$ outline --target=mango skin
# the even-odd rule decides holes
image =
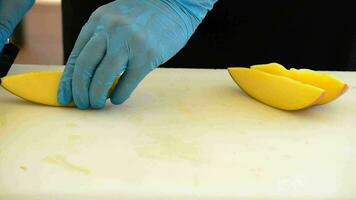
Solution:
[[[33,72],[27,73],[7,76],[1,79],[1,86],[8,91],[13,94],[21,98],[34,103],[50,106],[63,107],[75,107],[75,104],[72,102],[65,106],[60,105],[57,100],[57,93],[59,86],[62,72]],[[110,97],[119,80],[119,76],[115,81],[108,94],[108,97]]]

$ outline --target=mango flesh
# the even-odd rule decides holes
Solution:
[[[343,94],[348,90],[348,85],[328,74],[324,74],[314,71],[307,69],[301,69],[299,70],[295,69],[291,69],[290,72],[290,77],[296,80],[298,80],[304,83],[308,84],[321,88],[325,90],[325,95],[321,100],[316,103],[317,105],[321,105],[329,103],[334,100],[341,96]]]
[[[257,65],[251,66],[251,68],[263,71],[269,73],[282,76],[288,77],[306,84],[312,85],[325,90],[325,94],[324,97],[314,104],[318,105],[322,105],[330,102],[336,99],[348,90],[348,85],[328,74],[320,73],[312,70],[306,69],[302,69],[298,70],[293,68],[288,70],[281,65],[277,63],[269,63],[271,64]]]
[[[271,63],[267,64],[264,64],[254,65],[249,68],[254,69],[261,70],[268,73],[282,76],[289,77],[289,73],[287,69],[283,66],[281,64],[275,63]]]
[[[51,106],[62,106],[57,101],[57,94],[61,77],[63,72],[34,72],[30,73],[21,74],[17,75],[7,76],[1,79],[1,86],[11,93],[15,95],[28,101],[40,104]],[[108,96],[110,96],[118,81],[118,77],[109,92]],[[73,102],[66,106],[69,107],[75,107]]]
[[[276,108],[284,110],[298,110],[306,108],[312,105],[316,102],[323,97],[324,93],[323,89],[310,85],[302,83],[298,81],[282,76],[272,74],[264,72],[260,70],[245,68],[227,68],[230,74],[234,81],[238,84],[240,88],[250,96],[263,103]]]

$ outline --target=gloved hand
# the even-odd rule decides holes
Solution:
[[[27,12],[33,5],[35,1],[36,0],[0,0],[0,52],[1,52],[7,40],[11,35],[12,34],[14,29]]]
[[[217,0],[117,0],[96,10],[82,29],[66,65],[58,93],[58,103],[65,105],[73,100],[79,109],[85,109],[90,108],[99,109],[104,107],[107,98],[108,92],[116,77],[122,74],[118,85],[114,90],[111,97],[111,102],[117,105],[123,103],[147,74],[176,54],[187,42],[207,13]]]

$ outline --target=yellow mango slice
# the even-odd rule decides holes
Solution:
[[[288,70],[281,65],[277,63],[272,63],[268,64],[258,65],[251,66],[251,68],[263,71],[269,73],[282,76],[288,77],[301,82],[315,86],[325,90],[325,96],[317,102],[315,102],[316,105],[320,105],[328,103],[334,100],[346,92],[348,88],[347,84],[346,84],[332,76],[328,74],[324,74],[319,72],[307,69],[302,69],[298,70],[293,68]]]
[[[59,86],[60,80],[63,72],[33,72],[29,73],[7,76],[1,79],[1,86],[8,91],[13,94],[28,101],[40,104],[52,106],[61,106],[57,101],[57,93]],[[117,78],[112,88],[111,88],[108,96],[110,96],[119,79]],[[67,107],[75,107],[74,103],[70,103]]]
[[[312,70],[306,69],[302,69],[298,70],[293,68],[290,70],[290,74],[289,76],[294,79],[302,82],[308,84],[321,88],[325,90],[325,95],[320,101],[316,102],[316,105],[321,105],[326,104],[336,99],[346,92],[348,88],[348,85],[332,76],[332,75],[320,73]]]
[[[249,68],[254,69],[256,69],[261,70],[268,73],[282,76],[289,77],[289,72],[283,65],[276,63],[270,63],[268,64],[264,64],[254,65]]]
[[[264,72],[260,70],[245,68],[240,68],[228,68],[230,75],[240,88],[250,96],[263,103],[276,108],[284,110],[298,110],[306,108],[312,105],[324,96],[324,90],[314,86],[302,83],[298,81],[289,78],[268,73]]]

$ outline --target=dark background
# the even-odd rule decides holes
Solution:
[[[175,56],[161,67],[217,68],[224,68],[232,66],[249,66],[255,64],[274,62],[279,62],[287,67],[306,68],[324,70],[356,70],[356,38],[355,25],[356,13],[352,1],[307,1],[303,0],[283,1],[260,1],[220,0],[206,18],[186,46]],[[84,0],[62,0],[63,15],[64,49],[65,60],[69,55],[82,26],[96,8],[111,1],[107,0],[88,1]]]

